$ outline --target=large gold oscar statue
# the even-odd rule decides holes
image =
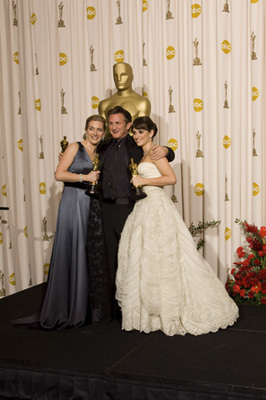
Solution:
[[[101,101],[99,104],[98,111],[100,115],[107,119],[107,114],[109,110],[117,106],[121,106],[128,111],[129,111],[132,117],[132,120],[140,116],[149,116],[151,111],[151,106],[150,102],[146,97],[142,96],[135,92],[132,88],[133,74],[132,68],[128,63],[120,62],[113,65],[113,74],[115,85],[117,89],[116,93],[110,97]]]

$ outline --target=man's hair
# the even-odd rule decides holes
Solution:
[[[108,110],[107,116],[109,121],[109,119],[110,115],[117,114],[121,114],[124,116],[125,124],[130,123],[132,122],[132,118],[130,113],[122,107],[121,106],[117,106],[112,109]]]

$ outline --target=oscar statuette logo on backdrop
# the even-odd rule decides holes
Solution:
[[[59,15],[58,26],[60,28],[65,27],[64,20],[62,19],[63,11],[63,7],[64,7],[62,3],[62,0],[58,6],[59,11]]]
[[[14,53],[13,56],[13,61],[19,65],[19,52],[18,51]]]
[[[225,149],[228,149],[229,148],[231,144],[231,140],[229,136],[227,135],[225,135],[223,139],[223,145]]]
[[[201,14],[202,10],[200,5],[196,3],[192,5],[191,8],[191,14],[192,18],[196,18]]]
[[[91,20],[95,18],[96,14],[96,11],[94,7],[93,6],[89,6],[88,8],[87,6],[87,19]]]
[[[100,100],[99,99],[98,97],[94,96],[92,96],[91,101],[92,107],[93,109],[97,109],[99,105]]]
[[[170,138],[167,143],[168,148],[169,146],[174,152],[178,147],[178,141],[176,139],[172,138]]]
[[[124,62],[124,52],[123,50],[119,50],[115,52],[114,58],[117,63],[122,62]]]
[[[228,227],[226,227],[224,234],[224,236],[226,241],[230,239],[231,237],[231,229]]]
[[[17,146],[20,151],[23,151],[23,139],[21,139],[17,142]]]
[[[143,12],[147,11],[148,7],[148,0],[142,0],[142,10]]]
[[[33,13],[30,18],[31,24],[34,25],[37,21],[37,17],[35,13]]]
[[[260,186],[255,182],[253,182],[253,196],[257,196],[260,192]]]
[[[194,107],[194,111],[198,112],[202,111],[203,107],[203,101],[201,99],[197,98],[195,98],[193,104]]]
[[[50,266],[50,263],[45,263],[43,267],[43,271],[45,275],[48,275]]]
[[[9,283],[14,286],[15,286],[16,283],[15,278],[15,273],[12,273],[9,277]]]
[[[174,58],[175,56],[175,48],[172,46],[168,46],[166,50],[166,56],[168,60],[170,60]]]
[[[201,183],[197,183],[194,188],[194,192],[198,197],[199,195],[199,197],[204,195],[204,185]]]
[[[61,66],[65,65],[68,61],[68,58],[66,54],[62,52],[60,52],[59,55],[59,62],[60,66]]]
[[[259,91],[256,87],[252,87],[252,101],[255,101],[259,96]]]
[[[231,50],[231,45],[229,41],[228,40],[224,40],[221,45],[221,47],[222,51],[226,54],[229,54]]]
[[[46,194],[46,186],[45,182],[41,182],[39,185],[39,190],[40,194]]]
[[[1,189],[1,192],[4,197],[7,197],[6,184],[4,184]]]

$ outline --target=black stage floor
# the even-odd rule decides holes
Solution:
[[[240,318],[234,326],[216,333],[194,337],[190,335],[169,337],[160,332],[145,334],[134,331],[130,332],[121,331],[119,322],[115,321],[108,324],[93,324],[82,328],[60,331],[44,331],[14,328],[10,320],[33,313],[40,303],[44,285],[39,285],[0,300],[0,399],[76,399],[162,400],[201,400],[266,399],[266,307],[241,306],[240,311]]]

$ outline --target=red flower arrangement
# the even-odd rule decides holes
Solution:
[[[245,221],[243,222],[236,218],[236,222],[241,226],[241,231],[245,237],[247,244],[243,247],[238,247],[237,252],[239,261],[234,262],[235,267],[231,269],[225,286],[230,296],[234,299],[237,304],[252,304],[257,305],[266,304],[266,227],[262,226],[259,230],[255,225],[250,225]]]

